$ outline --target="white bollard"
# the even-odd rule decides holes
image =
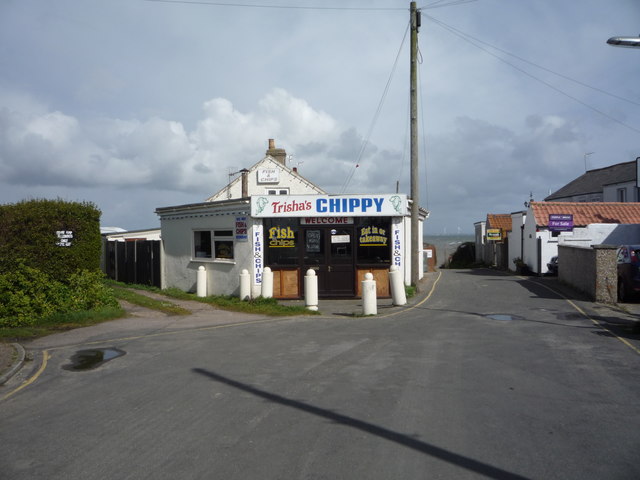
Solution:
[[[318,279],[316,273],[313,269],[308,269],[304,278],[305,296],[305,305],[307,309],[314,311],[318,311]]]
[[[197,288],[196,293],[197,297],[207,297],[207,274],[206,270],[204,266],[199,266],[197,273]]]
[[[364,279],[361,283],[362,289],[363,311],[364,315],[377,315],[377,300],[376,283],[373,279],[373,274],[369,272],[365,274]]]
[[[265,267],[263,271],[262,277],[261,290],[261,296],[264,298],[273,298],[273,280],[274,276],[272,271],[271,271],[270,267]]]
[[[250,276],[247,269],[243,269],[240,274],[240,300],[249,300],[251,296],[250,295]]]
[[[389,275],[392,298],[392,304],[398,306],[407,304],[406,293],[404,283],[402,276],[402,274],[396,265],[390,267]]]

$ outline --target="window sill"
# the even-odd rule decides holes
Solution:
[[[192,258],[191,262],[201,263],[216,264],[214,263],[222,264],[226,264],[235,265],[236,261],[233,259],[210,259],[196,258]]]

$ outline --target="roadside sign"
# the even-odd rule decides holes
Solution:
[[[487,229],[487,240],[492,241],[501,241],[502,239],[502,230],[500,229]]]

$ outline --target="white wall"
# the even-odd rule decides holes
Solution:
[[[508,264],[510,270],[515,271],[516,269],[513,259],[523,257],[522,248],[522,227],[524,224],[526,218],[526,214],[522,212],[515,213],[512,213],[512,230],[508,235],[508,251],[509,259]]]
[[[237,216],[245,216],[238,212],[223,212],[218,210],[216,215],[183,215],[178,218],[161,218],[161,225],[163,236],[164,262],[163,271],[163,288],[172,287],[187,291],[195,291],[198,267],[202,265],[207,269],[208,295],[237,295],[239,291],[239,275],[242,269],[246,269],[251,273],[253,269],[253,247],[252,243],[253,223],[249,223],[248,241],[234,241],[234,260],[214,260],[192,259],[193,230],[216,229],[235,230],[235,221]],[[252,220],[247,213],[248,221]]]
[[[475,235],[475,258],[476,262],[485,262],[485,254],[484,254],[486,242],[486,222],[484,221],[474,223]],[[447,260],[445,257],[445,262]]]
[[[247,174],[248,195],[265,195],[268,189],[288,189],[290,195],[324,193],[321,189],[294,173],[289,169],[270,157],[267,157],[260,162],[252,167]],[[242,182],[241,173],[231,184],[207,199],[207,201],[221,201],[231,199],[237,199],[242,197]],[[278,183],[258,183],[258,170],[263,168],[272,169],[277,169],[279,173]]]

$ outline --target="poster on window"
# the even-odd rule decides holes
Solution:
[[[248,229],[247,216],[242,217],[236,217],[235,222],[235,242],[248,242]]]

